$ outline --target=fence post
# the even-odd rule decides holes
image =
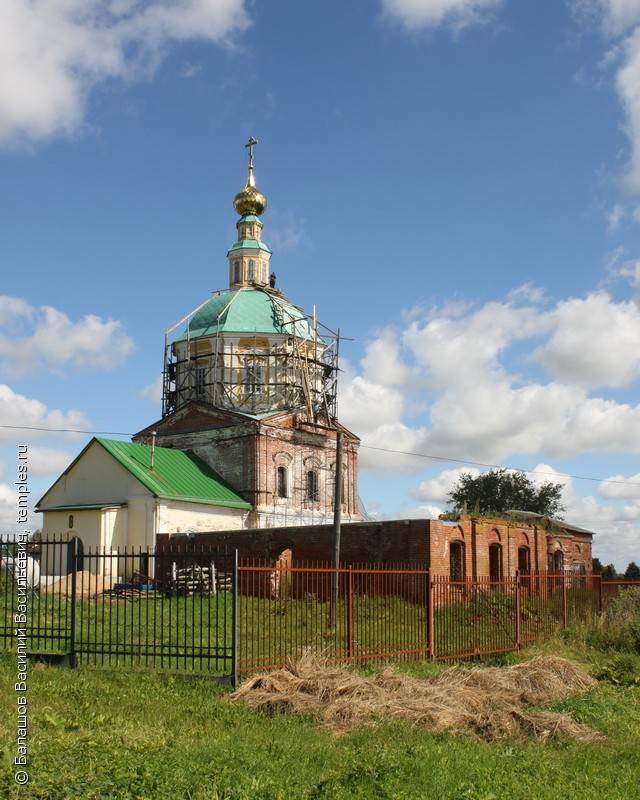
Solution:
[[[603,608],[603,604],[602,581],[602,574],[598,572],[597,576],[598,598],[598,610],[599,614],[602,614]]]
[[[430,570],[426,570],[426,596],[427,604],[426,612],[427,654],[429,660],[433,660],[435,651],[434,642],[434,618],[433,585]]]
[[[567,576],[566,572],[563,572],[562,577],[562,604],[563,626],[566,629],[568,626],[568,613],[567,590]]]
[[[347,605],[347,655],[349,659],[353,658],[353,653],[354,649],[353,644],[354,640],[353,619],[353,572],[351,566],[348,567],[348,582]]]
[[[77,591],[77,578],[78,556],[77,547],[78,539],[74,536],[68,545],[72,547],[72,554],[71,599],[70,624],[70,641],[69,666],[74,669],[77,665],[76,646],[76,613]]]
[[[232,647],[231,670],[230,680],[231,686],[235,689],[238,683],[238,573],[238,550],[235,548],[233,559],[233,575],[232,598]]]
[[[515,650],[521,650],[521,603],[520,580],[520,574],[519,570],[516,570],[515,575],[515,589],[514,593],[515,603]]]

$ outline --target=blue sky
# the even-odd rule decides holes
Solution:
[[[0,423],[5,426],[133,433],[157,419],[165,331],[227,282],[226,251],[236,237],[232,199],[245,180],[247,138],[256,136],[256,178],[270,205],[263,219],[279,285],[288,296],[344,336],[340,418],[362,438],[360,491],[368,509],[385,518],[440,514],[460,470],[502,465],[536,471],[535,479],[564,481],[568,520],[598,532],[594,554],[622,569],[640,556],[640,239],[640,5],[634,0],[539,0],[362,0],[316,3],[213,0],[4,0],[0,12],[0,255],[3,279],[0,304]],[[3,427],[0,431],[0,526],[13,530],[17,445],[29,444],[33,497],[38,498],[90,437]]]

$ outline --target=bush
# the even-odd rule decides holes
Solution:
[[[591,644],[606,650],[640,654],[640,588],[622,589],[618,596],[610,600],[602,617],[600,626],[593,633]]]
[[[608,661],[595,673],[595,677],[608,681],[616,685],[623,686],[640,686],[640,656],[629,653],[621,653],[613,657]]]

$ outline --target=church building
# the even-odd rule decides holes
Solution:
[[[349,563],[415,564],[455,578],[486,577],[498,580],[504,576],[541,571],[588,573],[592,568],[592,532],[562,522],[520,512],[504,519],[408,520],[373,521],[360,511],[358,499],[358,438],[339,424],[337,410],[338,336],[289,300],[278,287],[269,249],[262,237],[266,199],[256,186],[253,162],[254,138],[248,140],[248,174],[245,186],[235,197],[237,239],[227,251],[228,288],[216,292],[166,332],[161,417],[134,436],[132,443],[95,437],[39,501],[36,509],[44,513],[43,535],[76,539],[79,549],[93,548],[108,554],[120,547],[152,547],[167,553],[188,533],[204,544],[236,549],[242,557],[274,560],[281,557],[323,561],[331,559],[336,488],[339,492],[342,529],[341,559]]]
[[[135,435],[130,443],[94,438],[36,505],[44,515],[43,535],[77,536],[84,547],[153,546],[159,534],[331,523],[334,515],[337,454],[341,449],[342,518],[346,523],[359,521],[357,482],[359,438],[341,426],[337,418],[338,335],[296,306],[277,288],[270,250],[261,237],[267,200],[255,185],[253,158],[254,138],[248,142],[248,175],[245,185],[232,202],[237,215],[237,238],[228,251],[228,288],[216,292],[166,333],[161,418]]]

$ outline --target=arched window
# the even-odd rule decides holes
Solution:
[[[562,573],[564,570],[564,558],[562,550],[558,549],[553,553],[552,564],[552,569],[554,573]]]
[[[493,580],[499,580],[503,577],[502,546],[498,543],[492,543],[489,547],[489,562],[490,578]]]
[[[277,496],[281,498],[286,498],[288,495],[288,491],[287,468],[284,466],[278,466],[276,473],[276,483],[277,481],[276,492]]]
[[[69,515],[68,520],[68,528],[71,529],[74,527],[74,519],[73,515]]]
[[[233,263],[233,280],[235,284],[241,281],[241,265],[240,260],[235,260]]]
[[[74,536],[69,539],[67,549],[66,569],[68,574],[75,572],[83,572],[83,545],[82,540],[78,537]]]
[[[255,260],[251,259],[248,261],[247,274],[247,281],[255,281]]]
[[[520,546],[518,549],[518,570],[522,573],[526,573],[530,572],[531,568],[530,561],[530,551],[528,546]]]
[[[308,501],[317,502],[319,499],[319,493],[318,474],[316,470],[308,470],[306,477],[306,496]]]
[[[465,547],[463,542],[459,541],[454,541],[450,543],[450,573],[451,579],[455,581],[464,579],[465,573],[464,564],[464,560]]]

